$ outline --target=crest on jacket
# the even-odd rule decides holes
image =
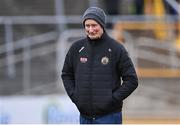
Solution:
[[[102,57],[101,62],[103,65],[107,65],[109,62],[109,58],[105,56],[106,57]]]

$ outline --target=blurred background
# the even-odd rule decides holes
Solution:
[[[124,100],[123,119],[123,123],[132,123],[136,124],[141,123],[145,124],[156,123],[172,123],[176,124],[180,123],[180,32],[180,0],[75,0],[0,0],[0,124],[9,123],[13,124],[20,123],[78,123],[78,112],[76,108],[66,95],[60,76],[65,55],[71,44],[75,41],[85,36],[82,24],[82,14],[89,6],[97,6],[103,9],[107,15],[107,31],[111,36],[126,47],[135,65],[139,79],[139,87],[131,96]]]

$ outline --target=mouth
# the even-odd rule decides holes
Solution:
[[[92,36],[96,36],[98,34],[96,33],[88,33],[88,35]]]

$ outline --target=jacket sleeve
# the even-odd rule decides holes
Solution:
[[[63,84],[68,95],[71,99],[72,100],[73,100],[72,98],[73,96],[75,85],[74,71],[73,68],[74,70],[73,65],[73,55],[71,51],[73,50],[70,49],[67,54],[65,58],[64,64],[63,66],[62,73],[61,77],[63,81]]]
[[[138,80],[135,69],[131,60],[125,48],[124,49],[123,45],[121,51],[117,52],[120,53],[118,57],[118,62],[117,66],[118,70],[119,73],[121,78],[122,78],[122,85],[119,86],[113,93],[113,97],[116,101],[121,102],[126,98],[137,88],[138,84]]]

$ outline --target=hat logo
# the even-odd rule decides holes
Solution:
[[[109,58],[105,56],[106,57],[102,57],[101,62],[103,65],[107,65],[109,62]]]

